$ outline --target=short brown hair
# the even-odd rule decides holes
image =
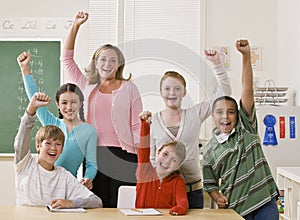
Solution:
[[[36,141],[36,144],[40,144],[45,140],[50,139],[57,140],[61,140],[62,142],[62,146],[64,146],[65,136],[61,129],[59,127],[52,125],[48,125],[40,128],[37,132],[35,137]]]

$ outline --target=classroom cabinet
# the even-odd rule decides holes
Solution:
[[[281,219],[294,220],[300,220],[300,167],[277,167],[277,182],[279,189],[280,190],[284,190],[284,213],[280,214]]]

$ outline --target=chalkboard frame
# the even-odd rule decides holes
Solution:
[[[53,43],[59,48],[57,54],[55,55],[58,60],[59,66],[57,75],[59,78],[56,84],[55,88],[50,88],[53,90],[52,92],[58,88],[61,84],[63,81],[63,68],[61,64],[60,63],[60,58],[59,60],[62,51],[63,43],[63,39],[61,38],[0,38],[0,44],[2,45],[3,43],[12,44],[13,42],[22,43],[22,42],[27,44],[34,43],[40,44]],[[0,157],[10,157],[14,156],[13,141],[9,147],[11,150],[11,152],[3,152],[6,150],[3,150],[9,146],[3,146],[1,140],[0,141]],[[21,78],[21,72],[19,69],[16,59],[18,55],[18,54],[22,52],[22,49],[15,54],[15,59],[11,60],[10,62],[15,64],[18,68],[18,72],[17,72],[13,70],[9,73],[7,74],[16,74],[14,75],[20,74],[19,78],[20,76]],[[55,101],[54,94],[48,94],[52,97],[52,102],[50,108],[52,107],[51,112],[55,113],[54,108],[57,110],[55,104],[54,99]],[[31,145],[31,149],[32,153],[36,153],[35,148],[32,143]],[[33,131],[32,136],[32,140],[35,135],[35,131]],[[17,117],[16,116],[16,121],[17,119],[19,124],[19,121]],[[32,48],[28,48],[25,50],[29,49],[30,50]],[[2,73],[0,69],[0,74]],[[16,132],[15,134],[12,134],[15,136]],[[35,120],[38,121],[38,119]],[[1,81],[0,84],[1,86]],[[10,94],[5,94],[8,95]],[[0,111],[1,113],[1,108]]]

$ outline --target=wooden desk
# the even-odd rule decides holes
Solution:
[[[182,216],[173,216],[168,214],[168,210],[164,209],[159,210],[163,212],[163,216],[126,216],[117,209],[115,208],[107,208],[87,209],[87,213],[56,213],[50,212],[44,207],[30,207],[0,206],[0,219],[11,220],[41,220],[39,219],[48,220],[81,220],[112,219],[122,220],[123,219],[129,220],[160,219],[171,219],[175,220],[190,218],[188,219],[207,220],[242,220],[243,218],[234,211],[230,209],[190,209],[186,215]]]

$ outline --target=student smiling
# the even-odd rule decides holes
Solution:
[[[151,112],[144,112],[140,115],[142,123],[141,126],[140,145],[138,149],[138,162],[137,177],[136,200],[136,208],[170,208],[169,213],[173,215],[184,215],[189,207],[185,187],[185,181],[177,172],[185,158],[186,154],[185,147],[182,143],[174,141],[164,143],[159,150],[153,166],[151,165],[149,157],[150,151],[150,130]]]
[[[50,97],[43,93],[34,93],[23,116],[14,142],[15,156],[16,184],[17,205],[28,206],[45,206],[50,205],[54,208],[67,208],[80,207],[91,208],[102,207],[102,202],[100,198],[95,195],[78,181],[73,175],[62,167],[56,167],[54,164],[61,154],[63,150],[65,137],[63,132],[56,126],[52,125],[48,125],[40,128],[36,135],[36,149],[38,154],[37,158],[30,153],[30,142],[31,134],[35,121],[35,115],[37,109],[50,103]]]
[[[66,138],[65,143],[65,148],[62,154],[55,163],[56,166],[61,166],[68,170],[75,176],[77,176],[77,172],[85,157],[86,159],[86,171],[84,176],[81,180],[81,183],[89,189],[93,188],[92,182],[97,173],[96,150],[97,136],[96,129],[90,125],[84,122],[83,104],[84,98],[80,89],[75,84],[67,83],[58,88],[56,95],[56,104],[59,110],[59,118],[55,117],[52,113],[48,111],[46,107],[42,107],[37,110],[37,115],[42,125],[56,125],[63,131]],[[29,53],[23,52],[17,58],[19,65],[22,71],[25,89],[28,97],[30,99],[38,89],[32,76],[29,65],[31,58]]]
[[[254,101],[253,82],[253,75],[250,56],[250,46],[248,40],[238,40],[236,43],[236,48],[242,55],[242,91],[239,110],[237,103],[233,98],[226,96],[220,97],[215,100],[212,109],[212,116],[216,127],[213,132],[213,137],[206,146],[203,153],[203,164],[204,188],[215,202],[219,208],[229,208],[233,209],[247,220],[279,220],[279,215],[276,200],[279,195],[275,180],[273,178],[267,161],[264,155],[258,133],[257,121]]]
[[[186,183],[186,191],[190,208],[203,208],[203,196],[201,174],[201,170],[199,160],[199,136],[201,125],[211,114],[211,110],[210,106],[212,100],[220,96],[231,94],[231,88],[229,79],[223,65],[222,60],[218,52],[214,50],[205,50],[204,52],[206,57],[214,66],[216,73],[217,82],[218,82],[216,91],[212,96],[189,108],[182,108],[182,102],[187,92],[185,79],[181,74],[175,71],[167,71],[162,77],[160,83],[160,93],[165,105],[164,109],[154,114],[152,119],[150,141],[150,160],[153,165],[160,146],[165,143],[171,141],[179,141],[183,143],[186,148],[187,155],[185,160],[180,169],[181,174],[184,178]]]

